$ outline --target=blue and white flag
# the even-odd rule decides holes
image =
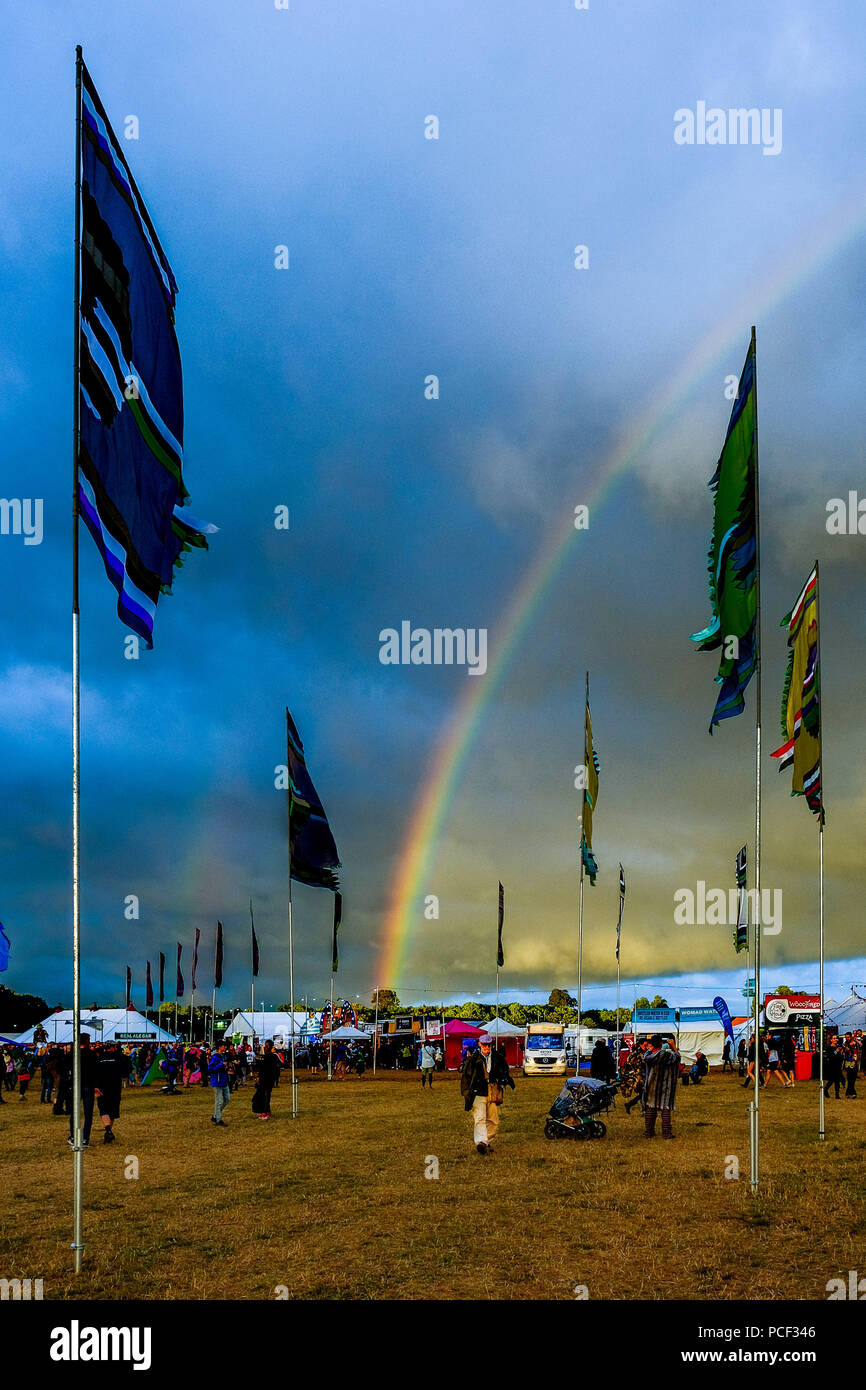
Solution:
[[[118,594],[117,610],[121,620],[150,646],[158,596],[171,588],[174,569],[190,546],[208,548],[204,533],[217,529],[197,520],[185,508],[187,494],[183,479],[183,400],[180,356],[174,326],[176,283],[137,185],[87,69],[82,62],[81,119],[80,331],[78,489],[79,510],[101,554],[107,575]]]
[[[725,1032],[730,1037],[732,1044],[734,1041],[734,1037],[731,1019],[726,1002],[720,995],[713,1000],[713,1006],[721,1019]]]

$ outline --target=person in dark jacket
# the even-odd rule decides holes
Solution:
[[[225,1044],[221,1043],[215,1053],[211,1055],[209,1063],[209,1073],[210,1085],[214,1091],[214,1113],[211,1119],[216,1126],[227,1127],[221,1115],[230,1098],[229,1076],[226,1066],[225,1051]]]
[[[695,1060],[690,1070],[690,1077],[693,1084],[697,1085],[701,1084],[704,1077],[708,1074],[709,1066],[707,1058],[702,1052],[698,1052],[695,1057]]]
[[[723,1055],[722,1074],[729,1069],[733,1074],[732,1045],[731,1038],[726,1038],[723,1050]]]
[[[596,1043],[590,1060],[590,1077],[606,1082],[611,1081],[615,1075],[616,1070],[613,1057],[609,1048],[603,1040],[599,1039]]]
[[[474,1127],[473,1135],[477,1152],[483,1156],[492,1153],[492,1142],[498,1128],[505,1085],[515,1087],[502,1051],[493,1050],[493,1037],[486,1033],[479,1036],[477,1045],[465,1054],[461,1072],[461,1093],[464,1098],[464,1109],[473,1113]]]
[[[275,1052],[273,1042],[269,1039],[265,1044],[263,1052],[257,1061],[258,1083],[252,1099],[252,1111],[259,1116],[260,1120],[269,1120],[271,1116],[271,1093],[274,1086],[278,1081],[281,1065],[279,1058]]]
[[[830,1040],[825,1052],[824,1067],[824,1096],[828,1097],[831,1084],[835,1087],[835,1098],[840,1098],[840,1089],[843,1078],[843,1061],[842,1048],[838,1038],[834,1036]]]
[[[113,1125],[119,1117],[122,1085],[131,1068],[130,1059],[125,1055],[120,1047],[104,1047],[96,1059],[93,1074],[93,1082],[100,1116],[104,1129],[104,1145],[114,1142],[116,1137],[113,1130]]]

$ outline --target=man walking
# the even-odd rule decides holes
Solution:
[[[429,1082],[430,1089],[432,1089],[434,1071],[435,1067],[435,1050],[432,1044],[428,1041],[423,1044],[421,1048],[420,1061],[421,1079],[422,1089]]]
[[[673,1139],[671,1118],[675,1103],[676,1086],[679,1075],[680,1055],[670,1041],[663,1042],[660,1034],[654,1034],[650,1040],[651,1046],[644,1059],[644,1072],[645,1138],[655,1138],[656,1115],[661,1111],[662,1138]]]
[[[732,1047],[731,1038],[726,1038],[723,1050],[723,1058],[722,1073],[729,1069],[733,1074]]]
[[[514,1089],[514,1083],[502,1053],[493,1049],[493,1037],[485,1032],[480,1036],[476,1047],[467,1052],[461,1071],[461,1093],[464,1098],[464,1109],[473,1113],[475,1143],[477,1152],[482,1156],[492,1153],[492,1142],[498,1128],[505,1084]]]
[[[209,1063],[209,1071],[210,1085],[214,1091],[214,1113],[210,1120],[216,1125],[222,1127],[227,1127],[222,1117],[223,1110],[230,1100],[229,1078],[226,1066],[225,1053],[226,1049],[224,1043],[220,1043],[216,1052],[211,1057]]]

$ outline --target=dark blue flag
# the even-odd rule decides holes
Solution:
[[[340,886],[336,870],[341,867],[335,843],[326,814],[307,770],[303,747],[296,728],[287,709],[287,747],[290,801],[291,874],[293,879],[311,886],[322,886],[336,892]]]
[[[11,950],[11,945],[3,927],[2,923],[0,923],[0,972],[5,971],[8,967],[9,958]]]
[[[158,594],[170,590],[174,569],[190,546],[206,547],[204,533],[217,529],[196,520],[184,507],[187,495],[183,480],[183,409],[181,363],[174,325],[176,283],[134,179],[87,70],[82,64],[81,143],[80,375],[79,508],[118,595],[118,616],[150,646]]]

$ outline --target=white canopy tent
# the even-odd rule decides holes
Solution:
[[[513,1024],[496,1016],[487,1022],[479,1025],[493,1036],[526,1036],[526,1027]]]
[[[344,1025],[328,1033],[323,1033],[319,1040],[323,1045],[327,1045],[329,1041],[346,1041],[351,1040],[373,1042],[372,1034],[348,1025]]]
[[[95,1042],[117,1042],[121,1044],[128,1040],[116,1035],[125,1033],[146,1034],[155,1041],[162,1043],[175,1042],[175,1036],[163,1029],[134,1009],[109,1009],[81,1010],[81,1031]],[[22,1045],[32,1043],[37,1028],[42,1027],[47,1034],[49,1044],[69,1044],[73,1042],[73,1010],[55,1012],[17,1037],[16,1042]],[[92,1021],[103,1024],[101,1029],[92,1025]]]
[[[289,1012],[275,1011],[248,1011],[237,1013],[224,1031],[223,1036],[228,1039],[238,1034],[245,1040],[257,1039],[288,1042],[293,1034],[292,1016]],[[303,1011],[294,1011],[294,1031],[296,1044],[318,1031],[317,1024]]]

